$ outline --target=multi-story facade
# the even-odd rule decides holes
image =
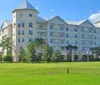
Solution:
[[[23,47],[25,50],[27,47],[28,43],[35,39],[36,38],[43,38],[45,42],[49,44],[55,51],[57,49],[61,51],[62,55],[66,55],[66,51],[64,47],[65,46],[69,45],[73,45],[78,46],[78,50],[76,53],[78,56],[79,54],[78,60],[82,60],[82,55],[86,55],[88,51],[91,55],[90,48],[93,47],[100,46],[100,25],[100,21],[95,22],[94,24],[92,23],[88,20],[83,20],[78,22],[70,21],[66,21],[64,20],[60,17],[58,15],[50,19],[45,19],[41,17],[38,16],[39,12],[26,0],[21,4],[18,7],[12,11],[13,16],[13,20],[11,21],[6,21],[8,20],[3,21],[0,32],[0,38],[2,41],[3,37],[10,37],[12,38],[13,48],[12,46],[13,52],[12,50],[13,58],[13,59],[15,62],[18,61],[19,51],[20,51],[20,47]],[[66,56],[63,58],[67,60],[67,57]]]

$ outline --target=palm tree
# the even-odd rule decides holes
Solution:
[[[92,50],[92,56],[95,52],[95,48],[90,48],[91,52]]]
[[[67,45],[69,46],[65,46],[66,50],[66,54],[67,53],[66,56],[69,55],[71,55],[72,58],[72,50],[73,46],[71,45]],[[67,51],[68,51],[69,52],[67,52]],[[71,58],[71,60],[72,60],[72,59]]]
[[[74,61],[74,56],[77,50],[78,50],[78,46],[74,46],[73,45],[72,50],[74,50],[74,52],[72,52],[72,61]]]
[[[95,54],[96,54],[97,58],[99,58],[100,54],[100,47],[93,47],[95,48],[90,48],[91,52],[92,50],[92,55]]]
[[[76,50],[79,48],[77,46],[72,46],[72,45],[65,46],[67,52],[68,51],[68,53],[66,52],[67,54],[66,54],[67,57],[67,54],[69,55],[71,55],[71,61],[74,61],[74,52],[76,52]],[[73,52],[73,51],[75,51]]]

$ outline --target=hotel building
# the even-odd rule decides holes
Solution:
[[[12,42],[13,44],[12,49],[13,61],[16,62],[18,61],[19,51],[20,51],[20,47],[22,47],[26,50],[28,43],[35,39],[36,38],[43,38],[45,42],[49,44],[55,51],[57,49],[61,51],[62,55],[65,55],[64,59],[67,60],[68,58],[66,55],[66,51],[64,47],[69,45],[78,46],[78,50],[75,54],[80,56],[76,59],[78,60],[82,60],[82,55],[86,55],[88,51],[91,56],[91,52],[90,49],[91,47],[95,47],[100,46],[100,21],[95,21],[97,22],[92,23],[88,20],[84,20],[76,22],[77,21],[68,21],[63,19],[59,16],[58,15],[54,17],[49,19],[43,18],[38,16],[39,12],[39,11],[32,6],[27,0],[24,0],[19,6],[12,11],[13,19],[11,20],[4,20],[2,23],[0,31],[0,40],[1,40],[6,37],[10,37],[12,38]]]

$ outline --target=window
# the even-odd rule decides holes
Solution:
[[[19,23],[18,25],[19,29],[20,27],[24,27],[24,23]]]
[[[39,25],[39,30],[43,30],[43,25]]]
[[[78,43],[76,40],[75,42],[76,46]]]
[[[93,38],[96,39],[96,36]]]
[[[22,27],[24,27],[24,23],[22,23]]]
[[[22,32],[23,36],[24,34],[24,29]]]
[[[18,42],[20,42],[20,38],[18,38]]]
[[[77,28],[74,28],[74,32],[77,32]]]
[[[66,31],[69,31],[69,29],[70,28],[66,27]]]
[[[53,39],[50,39],[50,43],[53,44]]]
[[[22,15],[24,14],[20,14],[20,17],[24,16]]]
[[[93,45],[95,43],[93,41],[89,41],[88,43],[89,45]]]
[[[78,38],[78,36],[79,35],[75,34],[75,38]]]
[[[59,33],[60,37],[64,37],[66,35],[63,33]]]
[[[29,42],[30,42],[34,39],[31,38],[29,38]]]
[[[69,34],[66,34],[66,37],[69,38]]]
[[[63,31],[64,29],[64,27],[62,26],[60,26],[60,30]]]
[[[97,45],[96,41],[95,44],[96,45]]]
[[[94,33],[96,33],[96,30],[94,30]]]
[[[29,17],[32,17],[32,14],[29,14]]]
[[[64,50],[64,47],[61,47],[61,50]]]
[[[50,24],[50,29],[52,30],[54,28],[54,24]]]
[[[22,38],[22,42],[24,42],[24,38]]]
[[[61,40],[61,44],[65,44],[65,40]]]
[[[29,23],[29,27],[33,27],[33,23]]]
[[[69,44],[69,41],[67,39],[66,44]]]
[[[70,29],[70,32],[73,32],[73,29]]]
[[[53,36],[53,32],[50,32],[50,36]]]
[[[20,23],[19,22],[18,27],[21,27]]]
[[[29,30],[29,35],[33,35],[33,31],[31,30]]]
[[[20,31],[18,31],[18,35],[20,35]]]

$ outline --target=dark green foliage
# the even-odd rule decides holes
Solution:
[[[22,46],[20,49],[19,61],[23,62],[26,61],[28,60],[24,57],[26,57],[26,53],[24,49],[23,48]]]
[[[0,46],[1,47],[2,47],[3,52],[6,48],[7,51],[7,54],[11,54],[12,52],[12,39],[10,37],[6,37],[8,38],[5,38],[1,41]]]
[[[34,47],[35,47],[34,44],[33,40],[32,42],[30,42],[27,48],[27,53],[29,58],[31,62],[34,62],[36,59],[36,54],[35,56],[36,52],[36,51]]]
[[[49,45],[46,45],[44,48],[43,52],[42,59],[48,63],[52,61],[52,58],[53,50],[50,46],[49,48]]]
[[[12,62],[13,60],[13,59],[11,54],[6,54],[8,55],[4,56],[3,60],[6,62]]]
[[[100,54],[100,47],[96,47],[89,49],[92,51],[92,55],[95,54],[96,54],[97,58],[99,58]]]
[[[56,50],[52,55],[52,61],[56,62],[60,62],[62,57],[61,56],[61,52],[58,50]]]
[[[2,62],[2,55],[0,53],[0,62]]]
[[[36,38],[34,42],[35,46],[38,47],[42,47],[45,43],[43,39],[41,38]]]

